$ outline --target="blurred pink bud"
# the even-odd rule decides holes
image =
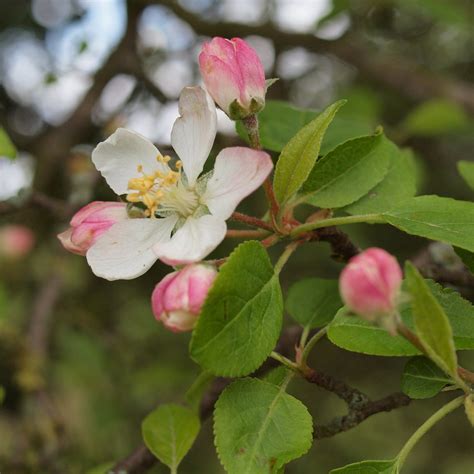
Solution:
[[[371,321],[377,320],[379,317],[394,314],[397,308],[397,302],[402,281],[402,272],[397,260],[383,249],[371,248],[352,258],[341,274],[339,283],[341,296],[348,309]]]
[[[180,270],[167,275],[156,285],[152,295],[152,308],[155,318],[160,321],[169,329],[175,332],[180,332],[189,331],[193,329],[199,315],[201,308],[214,281],[217,275],[215,268],[205,265],[197,264],[187,266]]]
[[[0,228],[0,255],[9,258],[20,258],[26,256],[31,250],[35,243],[35,236],[29,228],[21,225],[6,225]]]
[[[245,41],[239,38],[227,39],[216,37],[210,42],[205,43],[199,56],[199,64],[206,88],[214,100],[231,119],[238,120],[259,111],[264,107],[266,90],[265,77],[263,66],[255,50],[248,45]]]
[[[82,208],[75,214],[70,222],[71,227],[57,236],[66,250],[81,255],[85,255],[88,250],[102,234],[106,232],[111,226],[120,221],[128,218],[126,203],[94,201]]]

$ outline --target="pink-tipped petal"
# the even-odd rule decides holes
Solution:
[[[270,173],[273,167],[272,159],[267,153],[244,147],[231,147],[223,150],[217,155],[213,174],[207,185],[206,191],[202,199],[209,209],[212,214],[219,217],[224,220],[228,219],[239,203],[246,197],[260,187]]]

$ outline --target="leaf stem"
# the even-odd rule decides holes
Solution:
[[[262,149],[259,132],[259,122],[256,114],[253,114],[241,120],[248,134],[250,146],[254,149],[258,150]],[[272,221],[276,229],[278,228],[276,219],[279,213],[279,205],[274,194],[273,185],[270,178],[268,176],[263,185],[264,189],[269,203]]]
[[[296,364],[278,352],[272,351],[270,355],[270,357],[278,361],[283,365],[295,372],[298,372],[298,368]]]
[[[298,241],[293,241],[288,245],[280,256],[277,262],[276,262],[274,270],[276,275],[278,275],[292,254],[300,244],[300,242]]]
[[[244,230],[228,229],[226,233],[226,238],[233,238],[256,239],[261,239],[267,237],[269,234],[269,232],[265,230]]]
[[[418,428],[405,444],[397,456],[397,464],[399,469],[402,467],[409,453],[420,439],[438,422],[450,413],[463,404],[464,400],[464,395],[452,400],[436,412]]]
[[[244,223],[249,226],[254,227],[260,228],[269,231],[273,231],[272,225],[266,222],[261,219],[238,212],[234,212],[231,216],[231,219],[237,221]]]
[[[367,214],[363,215],[347,216],[329,218],[303,224],[294,228],[290,234],[291,237],[296,237],[307,232],[320,228],[342,225],[361,223],[375,224],[378,223],[385,223],[382,214]]]
[[[327,331],[327,327],[324,327],[321,329],[312,336],[308,342],[304,347],[303,352],[301,358],[301,364],[305,364],[308,357],[311,351],[318,341],[324,337],[326,335]]]

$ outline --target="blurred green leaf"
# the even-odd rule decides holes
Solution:
[[[383,179],[386,174],[393,155],[398,153],[398,148],[380,132],[374,135],[352,139],[338,146],[316,163],[303,186],[302,192],[305,196],[306,202],[322,208],[338,208],[352,203],[366,194]]]
[[[191,355],[202,367],[217,375],[234,377],[248,374],[257,369],[274,348],[280,333],[282,322],[283,305],[280,285],[267,253],[262,245],[255,241],[247,241],[236,248],[222,267],[208,296],[193,334],[190,347]]]
[[[216,377],[210,373],[206,371],[202,371],[191,386],[186,392],[185,397],[186,401],[190,404],[192,408],[196,411],[198,410],[203,396],[209,388]]]
[[[405,275],[407,283],[407,288],[411,296],[411,304],[416,333],[421,341],[426,352],[431,359],[443,370],[447,373],[456,376],[457,372],[457,359],[453,337],[452,329],[450,325],[449,320],[442,307],[417,269],[408,261],[405,266]]]
[[[433,240],[437,240],[463,248],[470,251],[474,251],[474,203],[431,195],[415,197],[404,201],[393,209],[383,214],[385,220],[404,232]]]
[[[2,404],[5,398],[6,393],[4,387],[2,386],[0,386],[0,405]]]
[[[113,462],[106,462],[99,465],[86,471],[86,474],[109,474],[109,473],[116,463],[112,461]]]
[[[474,190],[474,162],[466,161],[458,161],[457,166],[459,172],[468,186],[473,190]]]
[[[411,111],[401,124],[401,128],[405,134],[419,136],[435,136],[453,133],[463,130],[470,123],[467,114],[461,106],[453,102],[443,99],[434,99],[423,103]]]
[[[453,247],[456,253],[461,259],[464,264],[469,270],[470,272],[474,274],[474,253],[471,252],[457,247]]]
[[[13,159],[16,157],[17,151],[6,132],[1,126],[0,129],[0,156],[8,157],[9,158]]]
[[[387,173],[382,181],[356,202],[343,209],[350,214],[365,214],[383,212],[391,209],[403,200],[407,198],[412,197],[416,194],[416,168],[411,150],[408,149],[390,154],[391,162]]]
[[[401,387],[403,392],[414,399],[424,399],[433,397],[439,393],[444,387],[452,382],[431,360],[423,356],[417,356],[409,360],[405,366],[402,376]]]
[[[409,356],[419,354],[418,350],[400,336],[392,336],[383,329],[355,316],[348,316],[344,307],[339,312],[328,327],[328,337],[331,342],[339,347],[350,351],[372,355],[389,356]],[[474,349],[474,307],[470,302],[461,297],[460,293],[448,288],[444,288],[440,285],[430,280],[425,281],[448,316],[453,332],[455,345],[458,350]],[[412,329],[414,328],[413,318],[410,305],[406,304],[401,311],[401,317],[405,324]]]
[[[398,474],[399,471],[396,458],[395,460],[373,460],[363,461],[355,463],[339,468],[331,470],[329,474]]]
[[[331,321],[337,312],[343,305],[339,293],[338,281],[315,278],[310,278],[296,282],[290,287],[286,301],[286,309],[293,319],[303,326],[314,328],[326,325]]]
[[[226,471],[230,474],[240,474],[244,473],[263,474],[276,471],[286,463],[303,455],[310,449],[313,440],[312,436],[313,426],[312,419],[305,406],[298,400],[285,392],[284,386],[279,387],[259,379],[245,378],[236,381],[226,388],[217,401],[214,416],[215,442],[219,457]]]
[[[308,177],[319,155],[321,143],[327,128],[331,122],[338,110],[346,101],[338,101],[328,107],[313,120],[299,131],[285,146],[282,150],[275,169],[274,184],[275,194],[277,201],[281,204],[285,203],[289,199],[299,190]]]
[[[159,407],[151,413],[143,420],[142,427],[142,435],[145,443],[148,448],[161,462],[169,467],[172,473],[176,473],[178,466],[193,444],[200,430],[200,421],[198,416],[191,410],[182,406],[171,404],[167,404]]]

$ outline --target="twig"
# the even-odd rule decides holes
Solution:
[[[226,233],[226,238],[241,238],[256,239],[260,239],[264,238],[268,236],[268,231],[262,230],[241,230],[229,229]]]
[[[238,212],[234,212],[231,216],[232,220],[241,222],[253,227],[264,229],[269,231],[273,231],[273,227],[268,223],[262,220],[255,217],[251,216]]]

